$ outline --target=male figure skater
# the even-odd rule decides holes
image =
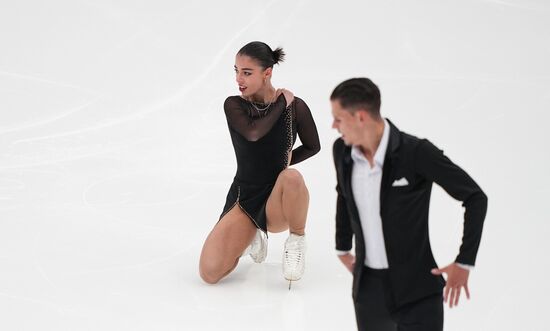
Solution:
[[[473,179],[429,141],[402,132],[391,122],[380,115],[380,90],[369,78],[354,78],[343,82],[335,88],[330,98],[334,120],[333,125],[343,136],[334,142],[333,154],[337,177],[336,246],[340,260],[354,275],[353,296],[358,329],[379,331],[394,330],[412,330],[433,331],[443,329],[443,302],[449,302],[450,307],[457,305],[463,289],[469,299],[468,279],[470,270],[474,265],[481,237],[487,206],[487,197]],[[431,251],[428,228],[428,218],[431,189],[434,182],[439,185],[454,198],[463,202],[465,208],[462,244],[455,261],[443,268],[438,268]],[[350,253],[355,235],[355,256]]]

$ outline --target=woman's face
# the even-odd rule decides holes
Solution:
[[[235,66],[236,80],[239,90],[243,97],[248,97],[253,95],[263,88],[270,77],[272,72],[272,68],[265,69],[259,65],[259,62],[246,55],[237,55],[235,61]]]

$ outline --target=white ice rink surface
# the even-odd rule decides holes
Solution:
[[[338,134],[331,129],[329,94],[338,83],[353,76],[369,76],[382,88],[382,112],[404,131],[429,138],[475,178],[489,196],[489,210],[475,270],[470,275],[471,300],[445,311],[446,330],[547,330],[550,217],[547,206],[550,195],[548,113],[550,109],[550,2],[543,0],[385,1],[133,1],[5,1],[0,2],[0,330],[355,330],[350,276],[334,255],[335,180],[330,146]],[[289,291],[280,271],[284,234],[271,235],[267,262],[258,266],[246,257],[233,274],[214,287],[203,284],[197,273],[198,259],[203,240],[217,220],[236,166],[222,107],[227,95],[238,94],[233,71],[234,55],[241,46],[255,39],[286,48],[287,61],[274,70],[274,86],[290,89],[309,103],[319,130],[323,150],[318,155],[297,166],[306,179],[311,194],[306,275]],[[437,186],[432,196],[430,229],[434,254],[441,267],[453,261],[460,245],[463,208]]]

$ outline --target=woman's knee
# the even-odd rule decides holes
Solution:
[[[223,277],[225,273],[223,269],[223,263],[213,260],[215,259],[203,258],[201,255],[201,259],[199,267],[199,272],[200,276],[206,283],[211,284],[215,284],[219,282]]]
[[[223,245],[220,245],[215,242],[209,241],[207,240],[200,257],[199,268],[199,274],[204,281],[209,284],[215,284],[218,282],[233,270],[236,266],[240,258],[240,254],[236,254],[235,250]]]
[[[294,169],[286,169],[280,175],[282,178],[284,186],[292,189],[305,188],[305,183],[304,179],[302,175],[298,170]]]

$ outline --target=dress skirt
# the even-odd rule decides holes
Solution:
[[[275,183],[261,184],[253,184],[241,182],[236,179],[235,178],[228,192],[225,205],[219,219],[221,220],[234,206],[239,206],[241,209],[249,218],[257,228],[262,230],[267,236],[267,226],[266,205]]]

